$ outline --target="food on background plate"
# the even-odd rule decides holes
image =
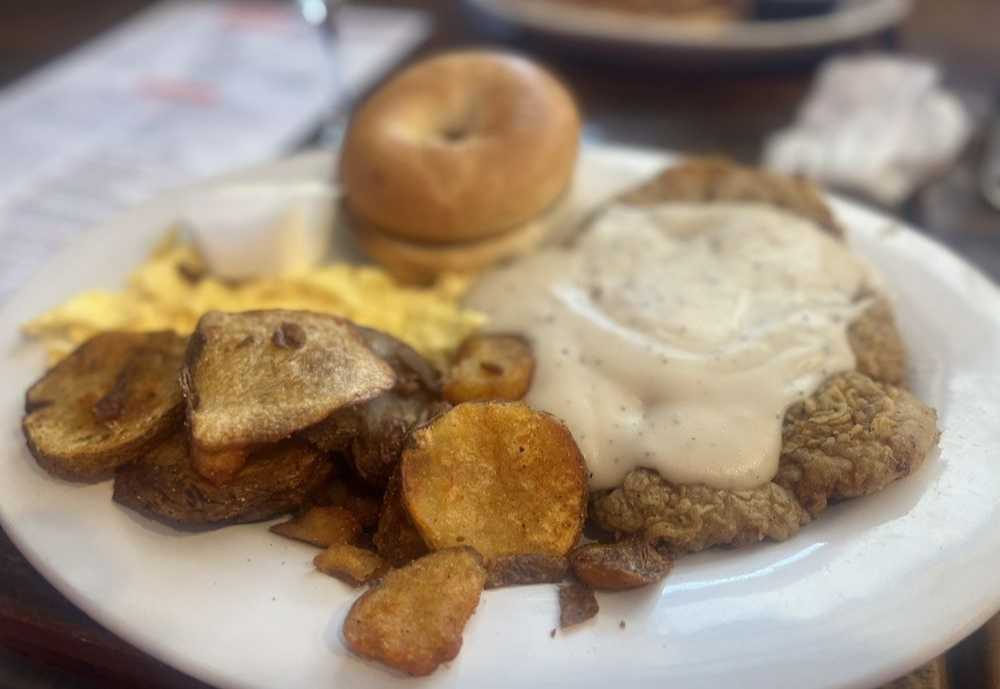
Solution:
[[[476,271],[495,261],[526,253],[543,238],[548,228],[540,218],[556,204],[572,180],[579,145],[580,119],[572,96],[552,74],[526,59],[504,52],[477,50],[443,54],[415,64],[390,80],[357,109],[345,138],[339,171],[349,215],[360,245],[395,274],[414,280],[424,279],[444,269]]]
[[[635,533],[677,552],[790,537],[831,499],[854,497],[878,490],[917,467],[937,441],[936,415],[902,388],[870,376],[886,376],[894,383],[902,370],[903,348],[877,274],[841,242],[836,224],[812,187],[717,161],[696,161],[673,167],[605,209],[567,246],[547,248],[481,278],[466,301],[489,316],[491,328],[523,333],[532,343],[536,372],[525,402],[565,420],[587,460],[596,524],[623,537]]]
[[[397,337],[441,366],[462,340],[483,325],[484,317],[457,304],[469,281],[452,274],[440,274],[434,283],[425,287],[403,287],[378,267],[335,263],[291,275],[232,283],[214,277],[197,249],[178,232],[171,232],[140,266],[136,268],[121,291],[92,290],[77,295],[22,326],[25,334],[42,342],[54,362],[97,333],[114,330],[131,331],[171,330],[185,336],[193,331],[201,315],[213,310],[231,312],[279,308],[331,313]]]
[[[431,674],[440,664],[456,658],[462,645],[462,633],[467,622],[476,609],[486,581],[486,572],[479,554],[469,546],[441,550],[424,556],[401,568],[391,571],[375,586],[361,596],[353,605],[344,624],[343,632],[348,647],[360,655],[375,659],[409,674],[419,676]]]
[[[544,1],[570,5],[585,10],[595,10],[634,15],[642,19],[661,18],[685,22],[692,22],[698,25],[724,23],[745,19],[749,16],[751,5],[749,0],[546,0]],[[524,2],[536,2],[540,0],[520,0]]]
[[[186,341],[172,332],[131,333],[107,332],[94,337],[49,371],[27,391],[23,429],[29,449],[41,466],[56,475],[73,480],[96,480],[109,477],[115,468],[134,459],[163,439],[179,421],[182,411],[181,391],[177,381]]]
[[[228,482],[242,466],[242,459],[253,446],[274,442],[322,421],[340,409],[369,400],[392,388],[397,383],[392,368],[371,350],[354,324],[335,316],[288,310],[272,310],[229,314],[213,311],[203,315],[190,339],[181,378],[196,470],[217,483]],[[223,468],[212,459],[220,455],[229,460]]]

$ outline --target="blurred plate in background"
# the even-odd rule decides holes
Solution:
[[[674,17],[609,9],[585,7],[560,0],[466,0],[469,4],[484,14],[518,30],[622,54],[651,54],[707,61],[738,59],[762,60],[796,54],[815,53],[877,34],[898,25],[910,11],[913,0],[846,0],[838,3],[833,11],[821,15],[779,20],[692,21]]]

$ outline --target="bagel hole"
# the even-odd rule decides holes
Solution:
[[[467,124],[463,123],[457,123],[447,126],[441,133],[441,135],[444,140],[449,143],[456,143],[466,138],[469,133],[469,128]]]
[[[449,117],[440,129],[440,137],[445,143],[456,144],[468,139],[478,128],[480,113],[476,107],[469,105]]]

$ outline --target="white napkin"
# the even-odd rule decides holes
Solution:
[[[764,164],[781,172],[800,174],[837,186],[857,191],[883,204],[894,205],[900,203],[931,175],[952,163],[967,140],[972,128],[970,118],[957,98],[940,86],[940,73],[934,65],[916,60],[875,54],[858,57],[835,58],[823,67],[794,125],[772,136],[765,146]]]

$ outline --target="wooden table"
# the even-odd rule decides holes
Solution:
[[[586,117],[588,135],[596,139],[694,152],[718,152],[754,163],[767,134],[791,121],[810,84],[812,72],[800,63],[769,73],[722,74],[688,69],[684,74],[660,67],[608,65],[579,53],[567,54],[552,46],[509,35],[504,41],[547,61],[564,75],[578,94]],[[151,689],[196,689],[205,686],[147,657],[94,623],[43,580],[0,532],[0,685],[21,689],[41,687],[108,688],[142,686]],[[991,89],[1000,86],[1000,3],[995,0],[923,0],[907,24],[890,42],[902,50],[941,60],[950,84],[979,108],[993,100]],[[0,84],[10,81],[104,30],[152,2],[148,0],[104,0],[98,3],[78,3],[72,0],[50,0],[45,3],[12,3],[0,10]],[[922,190],[900,213],[966,256],[1000,279],[1000,214],[988,207],[976,193],[974,175],[982,150],[981,139],[971,143],[960,164]],[[393,3],[423,7],[434,13],[438,26],[424,51],[495,39],[494,27],[468,15],[456,0],[412,0]],[[988,639],[1000,639],[1000,624],[976,633],[947,654],[948,673],[953,689],[980,689],[989,683],[988,667],[998,662],[987,657]],[[914,688],[922,686],[916,677],[895,686]],[[940,665],[926,672],[940,672]]]

